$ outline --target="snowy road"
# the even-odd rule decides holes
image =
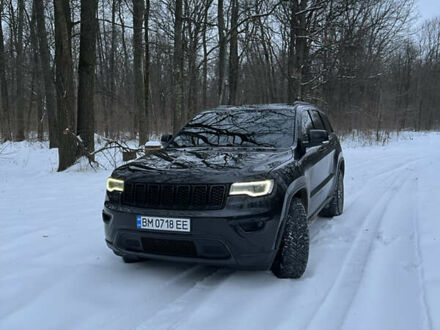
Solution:
[[[352,147],[345,148],[346,168],[346,202],[344,215],[330,220],[319,218],[310,225],[311,247],[309,264],[304,277],[299,280],[279,280],[269,272],[248,272],[212,267],[152,261],[126,265],[105,246],[100,214],[108,171],[56,173],[56,152],[25,144],[9,145],[0,156],[0,329],[176,329],[369,329],[440,329],[440,134],[433,133],[393,142],[386,146]]]

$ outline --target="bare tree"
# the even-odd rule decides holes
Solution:
[[[211,0],[206,0],[204,8],[203,26],[202,39],[203,55],[203,59],[202,66],[203,64],[202,73],[202,107],[205,108],[207,107],[208,93],[208,49],[207,40],[209,12],[210,7],[213,1]]]
[[[173,132],[175,133],[179,130],[182,123],[183,118],[184,114],[184,96],[183,65],[184,59],[183,55],[182,34],[183,17],[182,16],[182,0],[175,0],[175,12],[174,35],[174,60],[173,64],[174,76],[175,105],[173,117]]]
[[[149,130],[149,127],[151,127],[149,112],[150,102],[150,53],[149,28],[150,6],[150,0],[146,0],[146,3],[144,17],[144,30],[145,52],[144,77],[144,110],[143,108],[140,124],[141,122],[141,128],[139,134],[139,144],[142,145],[147,142]]]
[[[224,12],[224,4],[223,0],[218,0],[217,24],[218,26],[218,45],[219,49],[218,56],[218,98],[217,103],[221,104],[225,104],[225,82],[226,60],[226,50],[227,42],[225,34],[226,30],[225,31]]]
[[[115,97],[116,91],[116,54],[117,48],[116,39],[117,35],[116,24],[116,10],[119,0],[112,0],[111,19],[111,45],[109,57],[109,68],[108,81],[110,92],[110,100],[108,112],[106,111],[107,118],[105,119],[106,123],[106,132],[108,136],[109,130],[109,124],[111,124],[113,129],[114,121],[113,116],[115,112],[117,98]],[[102,42],[101,47],[102,49]]]
[[[74,95],[73,72],[71,48],[71,16],[69,0],[54,0],[55,34],[55,51],[56,73],[56,85],[57,97],[58,119],[60,132],[59,135],[59,145],[58,150],[59,158],[58,171],[62,171],[74,164],[77,155],[76,140],[68,131],[75,132]]]
[[[142,28],[144,20],[144,0],[133,0],[133,40],[134,72],[135,94],[135,101],[137,120],[137,126],[140,137],[142,132],[142,137],[144,140],[145,120],[144,115],[145,107],[144,96],[145,98],[143,70],[143,63]]]
[[[41,83],[41,63],[39,53],[39,49],[37,37],[36,20],[36,15],[35,4],[33,4],[32,9],[32,18],[30,22],[29,21],[30,26],[31,46],[32,44],[33,53],[32,60],[33,58],[33,63],[32,84],[30,100],[31,106],[30,105],[29,115],[31,114],[32,106],[32,102],[34,98],[36,98],[37,106],[37,138],[39,141],[43,141],[43,107],[44,89]],[[28,120],[28,127],[30,127],[30,120]]]
[[[229,70],[229,78],[228,82],[229,86],[229,104],[237,104],[237,95],[239,66],[238,43],[238,22],[239,4],[238,0],[231,0],[232,7],[231,10],[231,26],[230,37]]]
[[[2,122],[0,129],[2,129],[2,133],[3,139],[8,140],[12,138],[11,126],[10,121],[10,114],[9,101],[8,88],[6,76],[6,70],[5,66],[6,61],[6,57],[4,45],[4,41],[2,24],[0,24],[0,79],[1,91],[2,108],[2,112],[0,117]],[[0,0],[0,17],[3,16],[3,12],[4,4],[3,0]]]
[[[96,41],[97,21],[96,16],[98,4],[98,0],[81,0],[81,23],[80,50],[78,74],[79,78],[78,93],[77,128],[77,133],[82,140],[86,149],[91,153],[94,149],[94,133],[95,129],[94,120],[94,86],[95,74],[96,52]]]
[[[291,102],[297,99],[303,99],[304,96],[303,91],[303,73],[305,61],[307,43],[306,28],[306,11],[308,0],[290,0],[290,34],[288,68],[288,101]]]
[[[50,57],[44,11],[43,0],[34,0],[34,4],[37,26],[37,33],[39,45],[39,51],[41,62],[44,81],[45,101],[46,110],[48,121],[49,143],[49,147],[53,148],[58,146],[58,130],[57,119],[56,98],[54,86],[54,80],[50,62]]]
[[[21,141],[25,139],[24,128],[24,91],[23,68],[24,63],[23,42],[24,18],[24,0],[18,0],[17,5],[18,5],[17,28],[16,53],[16,98],[17,102],[16,111],[16,132],[14,140],[17,141]]]

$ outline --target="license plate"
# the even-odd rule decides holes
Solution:
[[[161,231],[187,232],[190,232],[190,219],[174,218],[166,218],[158,217],[142,216],[138,215],[136,220],[138,229],[143,229]]]

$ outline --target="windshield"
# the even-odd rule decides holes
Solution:
[[[292,145],[293,141],[294,125],[295,112],[281,109],[272,110],[235,110],[230,111],[213,111],[201,113],[187,123],[171,142],[170,147],[180,148],[185,147],[252,147],[275,148],[286,148]]]

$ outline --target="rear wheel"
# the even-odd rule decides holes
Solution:
[[[309,248],[309,242],[307,216],[305,208],[300,199],[294,198],[291,203],[287,217],[284,232],[277,256],[272,266],[272,271],[278,278],[300,278],[303,274],[305,272],[308,260]]]
[[[330,218],[336,216],[341,215],[343,211],[344,199],[343,173],[340,169],[337,176],[337,181],[332,196],[332,198],[329,203],[319,214],[320,216],[324,217],[328,217]]]

